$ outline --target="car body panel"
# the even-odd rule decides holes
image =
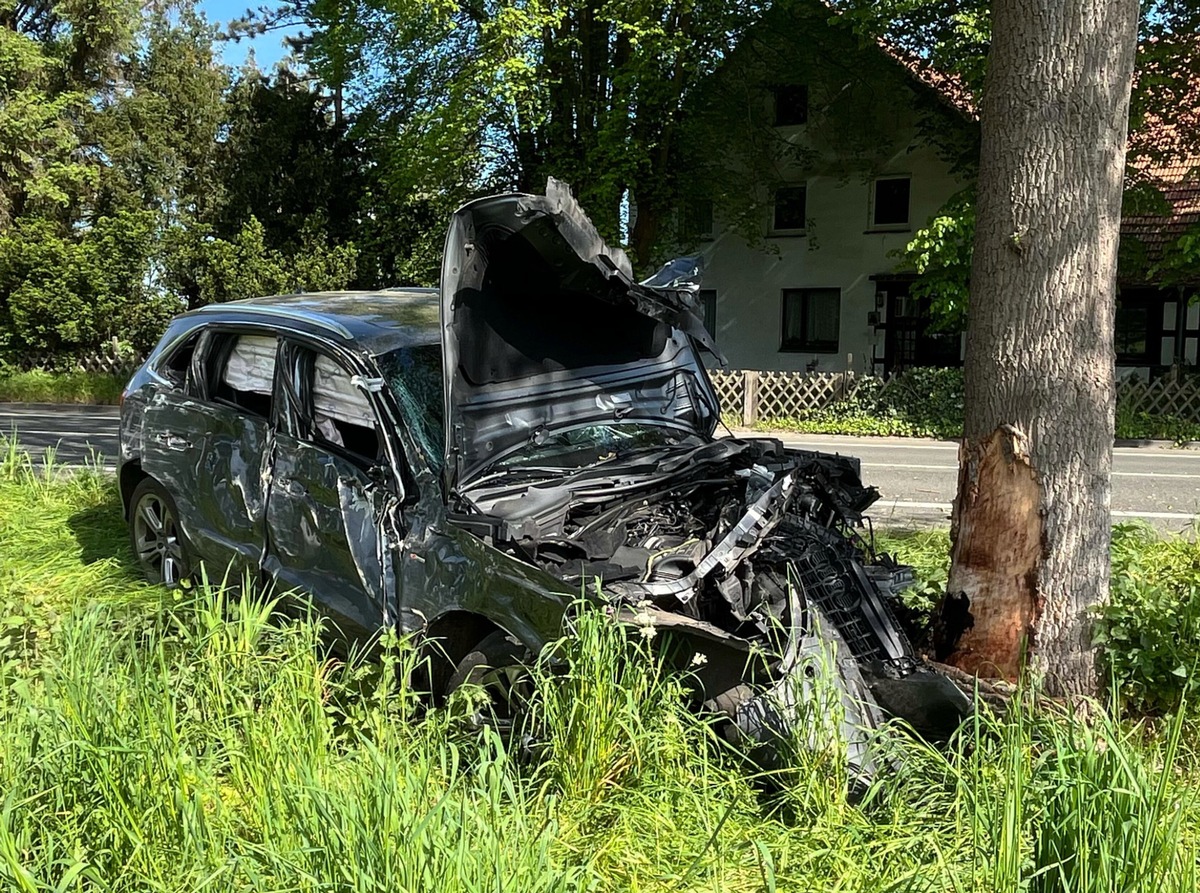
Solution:
[[[266,479],[269,472],[271,428],[265,419],[247,417],[234,409],[162,390],[154,396],[144,410],[142,428],[152,433],[142,438],[141,470],[165,485],[175,498],[180,514],[179,523],[192,547],[209,558],[213,566],[229,569],[234,576],[258,567],[262,554],[266,503]]]
[[[369,636],[388,624],[395,612],[391,582],[385,582],[381,555],[388,549],[381,539],[381,494],[372,491],[373,485],[366,472],[342,458],[283,432],[276,436],[266,522],[268,546],[262,568],[285,588],[313,593],[315,605],[329,613],[346,634],[356,637]]]
[[[443,352],[446,372],[446,472],[448,489],[459,489],[538,436],[602,422],[651,422],[703,437],[712,435],[720,407],[699,355],[699,349],[717,350],[696,313],[695,282],[680,276],[662,276],[660,285],[646,286],[634,281],[626,254],[606,245],[565,186],[551,179],[546,196],[515,194],[485,198],[468,204],[452,217],[443,260],[442,283]]]

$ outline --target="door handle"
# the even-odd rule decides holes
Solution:
[[[168,432],[158,434],[153,438],[157,443],[171,450],[178,451],[184,451],[192,447],[192,443],[187,439]]]

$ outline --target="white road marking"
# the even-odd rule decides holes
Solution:
[[[1128,518],[1141,518],[1167,520],[1194,520],[1200,517],[1200,511],[1189,513],[1145,511],[1113,510],[1111,513],[1113,517]],[[943,510],[948,513],[951,511],[951,503],[937,502],[925,502],[894,500],[882,500],[871,508]],[[873,513],[868,509],[868,515]]]
[[[56,437],[63,440],[77,437],[90,438],[115,438],[119,436],[118,431],[102,432],[73,431],[33,429],[16,426],[12,429],[6,429],[0,426],[0,435],[7,430],[15,430],[18,435],[32,435]]]
[[[865,462],[861,463],[864,468],[875,468],[921,470],[934,470],[954,472],[958,472],[958,465],[909,464],[877,462]],[[1200,479],[1200,470],[1196,474],[1157,472],[1145,472],[1113,471],[1112,476],[1117,477]]]

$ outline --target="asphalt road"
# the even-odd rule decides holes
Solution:
[[[950,506],[957,490],[957,444],[908,438],[859,438],[815,436],[783,436],[788,445],[856,456],[861,460],[863,481],[879,488],[884,497],[869,511],[877,525],[949,523]],[[1200,514],[1200,450],[1148,446],[1140,447],[1119,447],[1114,450],[1112,505],[1114,520],[1144,519],[1160,529],[1179,530],[1188,527]]]
[[[863,481],[879,488],[884,497],[870,512],[877,525],[946,524],[957,483],[957,445],[950,443],[916,439],[809,436],[784,436],[789,445],[857,456],[862,461]],[[1200,450],[1141,447],[1114,450],[1113,511],[1115,520],[1142,518],[1163,529],[1179,530],[1189,526],[1200,513]],[[10,437],[14,432],[22,447],[40,457],[48,447],[54,449],[57,463],[68,465],[83,464],[98,456],[111,462],[117,451],[117,408],[0,404],[0,433]]]

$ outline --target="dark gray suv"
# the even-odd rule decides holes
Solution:
[[[821,673],[841,691],[855,765],[869,771],[860,731],[895,713],[932,736],[952,731],[969,705],[958,689],[919,661],[890,607],[912,575],[860,536],[862,513],[877,497],[850,458],[787,449],[771,439],[714,438],[720,408],[698,352],[717,350],[696,314],[694,264],[674,263],[648,282],[634,282],[626,256],[604,244],[565,188],[551,180],[546,196],[508,195],[475,201],[454,215],[447,240],[441,289],[281,296],[204,307],[177,318],[127,389],[121,417],[120,485],[137,557],[149,578],[175,584],[202,562],[306,593],[346,636],[371,637],[386,629],[421,633],[444,657],[436,684],[451,685],[471,668],[526,661],[563,632],[564,615],[583,592],[606,604],[616,621],[650,630],[697,679],[698,698],[755,741],[786,731]]]

